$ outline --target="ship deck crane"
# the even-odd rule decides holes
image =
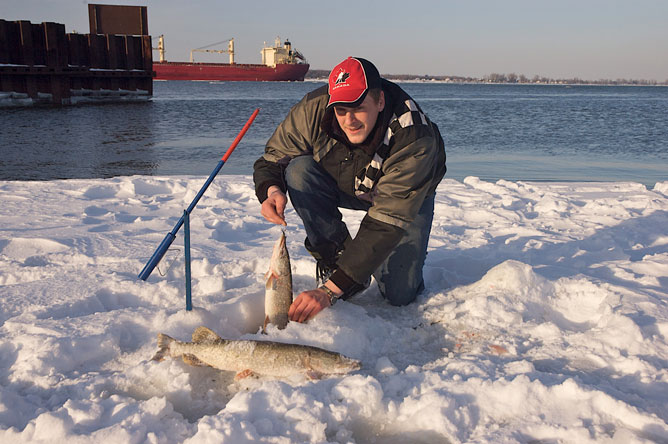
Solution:
[[[234,65],[234,38],[214,43],[203,47],[191,50],[190,55],[190,62],[194,64],[194,52],[198,52],[217,53],[221,54],[225,53],[229,53],[229,63]],[[220,44],[228,41],[228,49],[226,50],[206,49]]]
[[[164,62],[166,61],[165,57],[164,36],[165,35],[160,35],[158,38],[158,47],[154,48],[151,49],[154,50],[158,50],[159,52],[160,62]]]

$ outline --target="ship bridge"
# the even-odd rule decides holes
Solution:
[[[297,50],[293,50],[290,41],[286,39],[282,45],[280,37],[277,37],[274,42],[274,46],[267,46],[265,41],[265,45],[261,52],[262,58],[262,64],[267,66],[274,67],[279,64],[290,64],[306,62],[306,61],[302,54]]]

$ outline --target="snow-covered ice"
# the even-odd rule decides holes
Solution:
[[[649,189],[637,183],[572,183],[486,182],[470,177],[461,182],[446,178],[438,189],[434,223],[425,270],[426,292],[407,308],[386,305],[374,285],[357,297],[324,311],[308,324],[290,323],[284,331],[270,325],[268,338],[258,333],[263,317],[264,277],[279,228],[263,221],[249,176],[218,176],[191,217],[193,311],[186,312],[182,231],[161,264],[145,283],[136,276],[203,184],[204,177],[121,177],[112,179],[35,182],[0,182],[2,196],[0,248],[0,443],[42,442],[57,443],[291,443],[295,442],[384,443],[623,443],[668,442],[668,181]],[[318,346],[362,360],[362,369],[349,375],[319,380],[252,378],[235,381],[232,374],[209,368],[191,367],[178,360],[152,361],[158,331],[185,341],[200,324],[227,338],[270,339]],[[314,262],[303,248],[304,230],[293,210],[287,210],[287,233],[296,293],[313,287]],[[362,214],[346,211],[344,215],[354,233]]]

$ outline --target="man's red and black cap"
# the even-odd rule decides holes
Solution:
[[[357,57],[349,57],[333,68],[329,76],[329,85],[328,89],[329,97],[327,108],[337,105],[342,106],[356,107],[362,103],[370,89],[381,88],[381,77],[376,67],[369,61],[365,59]]]

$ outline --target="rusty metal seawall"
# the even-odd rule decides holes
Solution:
[[[48,22],[33,24],[28,21],[8,21],[0,19],[0,90],[5,96],[28,97],[35,103],[71,104],[87,98],[94,100],[122,100],[134,97],[151,97],[153,92],[152,77],[152,44],[150,35],[86,34],[66,33],[64,24]]]

